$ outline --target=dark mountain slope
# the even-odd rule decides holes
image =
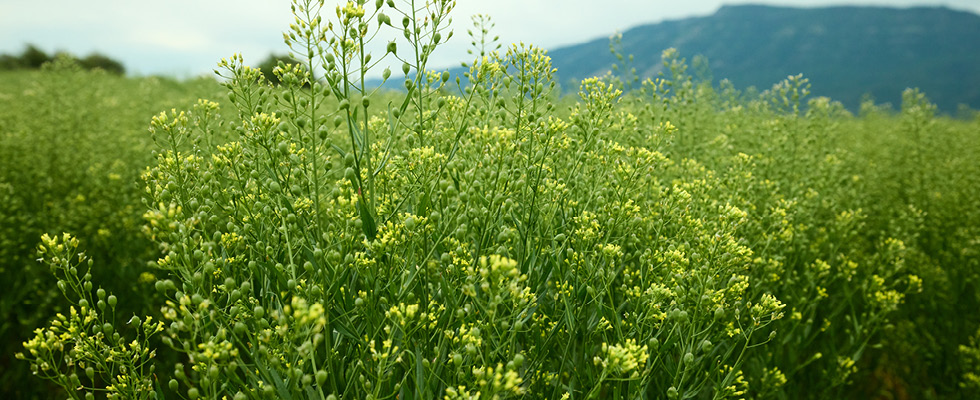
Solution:
[[[723,7],[711,16],[669,21],[636,27],[623,32],[621,53],[634,55],[633,65],[641,76],[655,76],[663,66],[660,59],[663,49],[674,47],[689,60],[698,53],[707,57],[715,80],[727,78],[740,88],[754,86],[764,90],[789,75],[801,73],[811,81],[813,95],[832,97],[852,109],[856,108],[863,94],[870,93],[880,102],[900,103],[901,92],[907,87],[920,87],[943,111],[954,112],[958,104],[966,104],[975,109],[980,108],[980,15],[944,8],[909,8],[853,7],[802,8],[743,5]],[[609,52],[609,40],[604,38],[577,45],[556,49],[549,52],[563,84],[607,72],[615,59]]]

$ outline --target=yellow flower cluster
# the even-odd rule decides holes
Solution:
[[[594,362],[616,375],[624,375],[631,379],[637,379],[640,373],[645,367],[649,354],[647,345],[638,346],[635,339],[627,339],[624,343],[614,345],[602,344],[601,351],[602,355],[594,357]]]

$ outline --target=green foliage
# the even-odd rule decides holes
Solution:
[[[204,93],[216,93],[220,87],[211,80],[181,83],[153,78],[130,80],[97,71],[83,71],[72,61],[62,58],[39,71],[0,72],[0,279],[5,283],[0,299],[0,369],[4,370],[0,384],[0,391],[16,398],[49,398],[49,388],[29,382],[27,365],[12,358],[36,328],[59,312],[67,311],[48,269],[37,262],[36,248],[43,233],[74,232],[87,254],[101,263],[90,271],[95,281],[121,298],[137,298],[120,304],[120,314],[142,313],[156,308],[143,295],[156,279],[146,263],[154,258],[155,245],[142,234],[144,208],[138,183],[140,171],[152,162],[152,143],[146,135],[146,116],[180,104],[192,104],[194,98]]]
[[[297,61],[287,55],[278,55],[272,54],[257,65],[257,68],[261,71],[263,76],[267,79],[274,85],[280,84],[279,77],[273,71],[278,67],[284,68],[286,65],[297,64]]]
[[[51,321],[26,340],[18,357],[72,398],[443,398],[860,398],[900,394],[969,398],[976,394],[978,310],[976,246],[980,241],[978,122],[937,119],[934,106],[918,91],[907,90],[900,115],[890,116],[868,103],[859,119],[828,98],[808,99],[809,80],[793,75],[760,94],[742,93],[726,84],[714,89],[701,60],[689,66],[674,48],[662,53],[663,72],[656,80],[583,79],[575,98],[559,99],[550,57],[539,48],[518,43],[498,52],[486,18],[474,18],[474,56],[458,95],[449,95],[450,73],[426,70],[429,55],[446,40],[453,2],[349,2],[331,11],[318,2],[294,1],[295,21],[283,36],[299,63],[277,63],[275,86],[237,55],[219,62],[229,103],[204,100],[152,116],[148,135],[108,139],[95,133],[74,145],[91,147],[78,154],[60,148],[59,136],[15,136],[0,148],[15,156],[23,146],[43,148],[75,165],[90,165],[94,147],[136,140],[128,166],[141,165],[141,202],[128,192],[106,209],[127,211],[93,221],[93,212],[61,213],[82,225],[40,220],[33,231],[2,231],[16,254],[32,248],[55,277],[42,296],[50,305],[32,318]],[[24,165],[49,165],[23,154],[9,163],[20,171],[0,181],[0,219],[23,225],[45,213],[18,211],[43,202],[26,196],[23,181],[45,182],[70,199],[107,188],[100,167],[86,175],[62,166],[30,175]],[[123,221],[127,238],[143,238],[156,249],[147,271],[133,268],[148,254],[141,244],[117,239],[131,255],[99,254],[99,222]],[[401,61],[405,92],[391,93],[367,88],[365,76],[388,57]],[[65,62],[43,71],[52,88],[105,84]],[[368,50],[372,38],[398,35],[378,60]],[[101,127],[53,111],[44,119]],[[66,95],[51,110],[83,109]],[[54,315],[58,292],[71,303]]]
[[[85,69],[100,69],[113,74],[122,75],[125,73],[125,69],[122,63],[107,56],[96,53],[92,53],[78,60],[79,64]]]
[[[24,51],[18,56],[4,54],[0,54],[0,71],[5,70],[30,69],[39,69],[46,64],[60,58],[68,59],[78,64],[82,68],[90,70],[98,69],[112,74],[121,75],[125,74],[125,69],[122,63],[107,56],[99,53],[92,53],[82,58],[66,53],[57,53],[51,56],[33,45],[27,45]]]

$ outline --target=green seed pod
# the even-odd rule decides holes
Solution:
[[[188,389],[187,394],[189,399],[191,400],[195,400],[199,398],[200,394],[198,389],[193,387]]]
[[[233,396],[233,400],[247,400],[247,397],[243,392],[239,391]]]
[[[178,381],[175,379],[171,379],[168,385],[171,391],[175,391],[178,389],[179,385]]]
[[[345,178],[352,182],[356,182],[357,175],[354,169],[349,167],[345,170]]]
[[[689,364],[694,362],[695,358],[693,353],[689,352],[687,352],[684,356],[683,358],[684,362]]]
[[[370,106],[370,101],[369,97],[366,97],[366,96],[362,98],[362,106],[366,108]]]
[[[329,254],[328,252],[327,261],[330,263],[335,265],[340,263],[341,261],[341,256],[339,252],[335,250],[332,250]]]
[[[441,34],[437,32],[433,35],[433,43],[438,44],[441,40]]]
[[[524,356],[520,353],[519,353],[515,355],[513,361],[514,362],[516,366],[520,367],[523,363],[525,359]]]
[[[107,300],[110,307],[115,308],[115,307],[117,303],[117,299],[115,295],[109,295]]]
[[[410,71],[411,66],[406,62],[404,62],[402,66],[403,73],[407,75]]]
[[[264,314],[264,308],[261,306],[255,306],[253,311],[253,315],[257,318],[263,318]]]
[[[348,110],[350,106],[349,102],[350,101],[346,99],[342,99],[340,102],[339,107],[340,110]]]
[[[327,372],[323,370],[320,370],[316,372],[315,378],[318,385],[322,385],[326,380],[328,376],[327,377]]]

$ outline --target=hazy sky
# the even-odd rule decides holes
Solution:
[[[288,0],[180,0],[160,1],[138,0],[0,0],[0,53],[19,53],[28,42],[48,52],[64,50],[81,56],[96,51],[122,61],[131,73],[188,76],[210,73],[219,59],[237,52],[243,54],[247,63],[254,65],[270,54],[287,52],[281,34],[292,20]],[[934,0],[794,1],[688,0],[682,1],[618,0],[458,0],[454,15],[455,37],[433,56],[432,66],[452,66],[470,58],[466,53],[469,43],[466,30],[470,25],[470,15],[478,13],[489,14],[496,24],[496,32],[505,44],[521,41],[549,49],[605,36],[640,24],[711,14],[723,4],[753,3],[792,6],[817,6],[850,4],[906,7],[914,5],[943,6],[980,13],[980,0]],[[327,1],[329,11],[323,18],[335,18],[334,7],[338,0]],[[393,32],[384,41],[396,37]]]

